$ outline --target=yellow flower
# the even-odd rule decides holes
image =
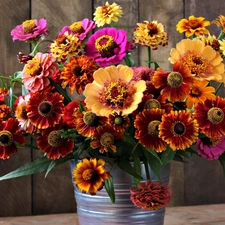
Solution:
[[[144,80],[137,81],[131,81],[134,75],[133,69],[127,66],[121,65],[116,66],[110,66],[103,68],[101,68],[94,72],[93,76],[94,80],[91,84],[87,84],[84,91],[85,101],[87,108],[91,109],[92,112],[99,116],[109,116],[110,114],[122,112],[122,115],[127,115],[131,113],[136,110],[143,97],[143,93],[146,89],[146,85]]]
[[[196,17],[192,15],[187,19],[185,18],[179,21],[176,27],[177,31],[181,33],[185,32],[186,37],[190,37],[194,35],[199,36],[199,35],[208,34],[209,32],[205,27],[210,25],[210,21],[205,21],[205,18],[203,17]]]
[[[94,20],[98,27],[104,26],[106,24],[111,24],[112,22],[116,22],[118,21],[118,17],[121,17],[123,14],[121,6],[115,3],[114,3],[110,5],[107,1],[104,6],[100,6],[96,8],[96,10],[94,14]]]
[[[225,40],[219,40],[220,47],[220,51],[221,50],[223,55],[225,55]]]
[[[181,41],[176,45],[176,48],[172,48],[170,54],[169,61],[173,64],[179,61],[187,65],[196,78],[200,78],[210,80],[214,80],[220,82],[225,82],[224,71],[224,64],[222,63],[223,59],[221,57],[220,53],[216,51],[210,46],[205,46],[204,42],[200,40],[196,39],[185,39]]]
[[[221,15],[217,17],[217,19],[212,21],[212,24],[215,24],[219,27],[221,27],[223,32],[225,32],[225,16]]]
[[[164,46],[168,44],[168,35],[166,31],[165,33],[164,25],[154,20],[155,21],[149,22],[150,21],[145,21],[142,23],[137,23],[137,27],[134,30],[133,35],[133,39],[135,43],[146,46],[150,46],[153,50],[155,50],[159,47],[157,46],[160,45]]]

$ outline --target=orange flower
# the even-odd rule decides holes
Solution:
[[[180,20],[176,26],[177,31],[181,33],[185,32],[186,37],[190,37],[194,35],[199,36],[199,35],[208,34],[209,32],[205,27],[210,25],[210,21],[205,21],[205,18],[203,17],[196,17],[192,15],[187,19],[185,18],[181,20]]]
[[[223,32],[225,32],[225,16],[221,15],[217,17],[216,20],[214,20],[210,23],[215,24],[219,27],[221,27]]]

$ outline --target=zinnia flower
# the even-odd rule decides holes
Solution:
[[[191,72],[195,77],[210,80],[220,81],[225,82],[224,69],[224,64],[222,63],[223,59],[221,57],[220,53],[216,51],[210,46],[209,45],[205,46],[204,42],[200,40],[196,39],[185,39],[181,41],[176,45],[176,48],[172,48],[171,51],[169,61],[173,64],[179,61],[183,64],[186,64]]]
[[[11,32],[11,36],[13,37],[13,41],[17,40],[22,41],[35,40],[36,42],[39,38],[48,33],[47,25],[47,21],[43,18],[39,20],[28,20],[24,21],[21,25],[16,26]]]
[[[210,83],[206,80],[201,80],[203,81],[198,80],[194,80],[194,82],[191,87],[189,94],[185,97],[187,97],[187,102],[186,100],[187,107],[191,109],[195,104],[199,102],[203,102],[207,99],[209,98],[214,99],[216,98],[215,93],[215,88],[211,86],[208,86],[208,83]]]
[[[0,104],[0,119],[5,120],[13,116],[11,114],[12,112],[12,111],[10,107],[8,105],[4,104]]]
[[[210,138],[217,139],[221,138],[225,133],[225,99],[221,98],[220,96],[216,96],[216,99],[207,99],[203,102],[200,102],[195,106],[194,111],[194,117],[197,121],[201,130],[204,134]]]
[[[72,175],[73,173],[73,181],[76,185],[78,189],[82,191],[84,193],[89,193],[92,195],[94,195],[103,188],[104,184],[104,180],[106,180],[110,178],[110,173],[106,171],[105,166],[105,161],[101,159],[97,160],[96,158],[91,158],[90,160],[86,159],[81,160],[77,165],[77,167],[73,170]]]
[[[63,100],[64,100],[63,96],[56,92],[54,93],[36,92],[35,93],[31,95],[29,102],[26,109],[28,118],[38,129],[45,129],[49,127],[53,127],[54,125],[59,123],[61,119],[63,114],[64,108]]]
[[[127,32],[123,30],[118,30],[115,28],[102,28],[94,33],[94,34],[90,36],[85,46],[85,51],[87,56],[91,58],[95,58],[93,59],[102,66],[107,66],[111,64],[118,64],[122,62],[127,53],[131,48],[131,44],[127,40]]]
[[[58,36],[54,41],[54,42],[49,45],[49,51],[52,56],[59,62],[65,62],[67,58],[78,55],[82,50],[81,40],[75,35],[71,33],[70,35],[68,31]]]
[[[106,24],[111,24],[112,22],[116,22],[118,21],[118,17],[121,17],[123,14],[121,6],[115,3],[111,4],[108,3],[108,0],[105,4],[105,5],[97,7],[94,13],[94,20],[98,27],[104,26]]]
[[[225,32],[225,16],[221,15],[219,16],[214,20],[210,23],[215,24],[222,29],[223,32]]]
[[[68,154],[73,151],[74,146],[74,142],[72,139],[68,138],[61,138],[62,132],[61,130],[62,126],[60,123],[55,126],[56,127],[51,127],[44,130],[43,130],[41,135],[37,137],[37,145],[40,150],[45,153],[48,158],[55,160],[61,157],[65,157]]]
[[[91,84],[87,84],[84,91],[85,101],[87,108],[91,109],[93,113],[99,116],[107,116],[115,112],[119,113],[122,112],[122,115],[127,115],[131,113],[138,108],[138,104],[142,101],[143,93],[146,88],[145,81],[141,80],[137,82],[134,81],[130,82],[133,77],[134,73],[130,67],[122,65],[116,66],[110,66],[105,68],[101,68],[97,70],[94,74],[94,80]]]
[[[225,136],[222,136],[221,138],[217,140],[211,139],[207,137],[201,138],[198,139],[196,143],[197,145],[197,153],[203,157],[209,160],[217,160],[225,151]]]
[[[168,44],[168,36],[167,32],[165,32],[164,26],[163,24],[158,22],[158,21],[153,20],[152,22],[146,21],[145,21],[142,23],[137,23],[137,27],[134,29],[133,36],[133,41],[138,44],[141,45],[148,46],[152,48],[154,50],[158,49],[159,44],[160,45],[164,46]]]
[[[55,62],[55,60],[51,55],[47,53],[42,53],[40,52],[35,55],[35,57],[28,61],[24,68],[22,72],[22,77],[24,84],[25,87],[32,92],[42,91],[43,90],[47,87],[48,87],[50,83],[49,78],[51,78],[56,70],[57,70],[58,66]]]
[[[159,68],[157,70],[154,74],[152,78],[152,82],[156,88],[162,88],[160,94],[172,102],[180,101],[184,100],[186,96],[189,92],[194,79],[188,67],[182,64],[178,63],[175,63],[173,67],[173,71],[171,72],[165,72],[163,69]]]
[[[87,18],[86,18],[81,21],[75,22],[69,26],[65,26],[59,34],[59,36],[63,35],[66,32],[70,33],[68,34],[73,34],[77,36],[78,36],[79,40],[84,40],[89,32],[96,27],[94,21],[90,20]]]
[[[140,182],[137,189],[133,188],[130,189],[130,194],[131,194],[130,198],[134,205],[141,208],[145,210],[157,210],[164,207],[170,202],[171,198],[171,192],[170,188],[168,184],[163,184],[159,181],[155,182],[150,181],[152,180],[148,180],[145,182]]]
[[[176,26],[177,31],[181,33],[185,32],[186,37],[190,37],[194,35],[198,36],[200,35],[207,34],[210,32],[205,27],[210,25],[210,21],[206,21],[204,17],[196,17],[192,15],[187,19],[185,18],[180,20]]]
[[[165,112],[164,110],[160,109],[145,109],[137,115],[134,121],[134,125],[136,129],[135,134],[135,138],[139,139],[138,140],[143,146],[156,151],[157,152],[161,152],[165,150],[166,150],[167,144],[166,142],[162,140],[159,136],[159,132],[158,127],[161,122],[162,116]]]
[[[198,137],[199,126],[198,125],[197,120],[193,119],[191,115],[191,112],[183,110],[184,111],[172,111],[168,114],[164,114],[162,117],[162,121],[159,125],[159,137],[169,145],[173,151],[180,150],[185,150],[185,149],[190,147],[193,143],[197,141]]]
[[[92,82],[93,80],[93,74],[99,67],[93,60],[84,55],[80,56],[70,58],[69,62],[65,63],[64,66],[63,70],[62,70],[60,79],[63,80],[61,84],[63,88],[65,88],[69,85],[69,90],[72,95],[75,89],[77,93],[80,94],[82,93],[84,89],[87,84]]]
[[[25,143],[25,137],[22,133],[19,128],[19,123],[17,119],[13,118],[10,118],[6,121],[0,120],[0,159],[4,159],[3,160],[7,159],[12,156],[12,154],[18,151],[18,149],[15,143],[17,143],[21,145],[24,145]]]

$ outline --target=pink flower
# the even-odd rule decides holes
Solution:
[[[93,29],[94,29],[96,25],[95,25],[94,21],[90,20],[87,18],[86,18],[81,21],[77,22],[75,22],[69,26],[65,26],[59,34],[59,35],[63,35],[66,31],[67,32],[70,34],[72,33],[73,34],[78,35],[78,36],[80,40],[84,40],[89,32]]]
[[[24,21],[21,25],[16,26],[11,32],[11,36],[13,37],[13,41],[17,40],[22,41],[32,40],[34,39],[38,40],[41,36],[46,35],[48,32],[47,25],[47,21],[43,18],[38,21],[39,20],[28,20]]]
[[[167,184],[163,184],[159,181],[155,182],[150,181],[152,180],[148,180],[145,182],[140,182],[137,189],[133,188],[130,189],[130,194],[131,194],[130,198],[134,205],[141,208],[145,210],[156,210],[164,207],[170,202],[171,196],[171,192],[170,188]]]
[[[131,43],[127,41],[127,32],[123,30],[118,30],[115,28],[104,28],[102,29],[97,31],[92,35],[89,38],[85,47],[85,51],[87,56],[91,58],[95,58],[93,59],[102,66],[107,66],[111,64],[116,64],[121,63],[123,59],[126,55],[128,51],[132,48]]]
[[[197,153],[203,157],[209,160],[217,160],[225,151],[225,136],[222,136],[220,140],[214,140],[207,137],[203,138],[197,140]]]
[[[22,77],[24,84],[25,87],[32,92],[40,91],[45,89],[50,83],[48,78],[51,77],[58,68],[58,66],[55,62],[55,60],[50,54],[46,53],[45,54],[38,52],[33,59],[28,61],[24,68],[22,72]]]

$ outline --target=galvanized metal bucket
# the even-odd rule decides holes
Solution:
[[[88,195],[90,194],[85,194],[80,191],[74,186],[74,192],[75,198],[77,205],[77,212],[79,221],[79,225],[103,225],[107,224],[112,225],[121,225],[123,224],[132,225],[136,224],[141,225],[163,225],[164,223],[165,208],[153,211],[148,211],[140,209],[133,205],[130,199],[130,187],[134,185],[132,176],[129,175],[120,169],[116,168],[109,172],[113,177],[114,181],[114,185],[116,197],[116,203],[112,204],[110,199],[107,193],[104,188],[100,191],[94,196]],[[170,164],[161,170],[161,179],[163,183],[168,182],[169,178],[170,170]],[[157,179],[154,173],[150,170],[151,179],[156,181]],[[74,161],[71,161],[71,171],[75,166]],[[146,178],[145,174],[141,175],[145,180]]]

